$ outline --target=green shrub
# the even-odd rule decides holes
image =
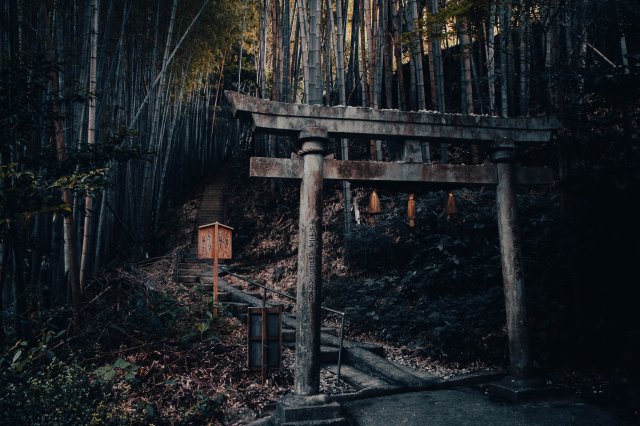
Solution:
[[[28,365],[20,372],[4,367],[0,368],[0,424],[13,425],[57,425],[80,424],[115,424],[130,423],[131,419],[122,418],[122,414],[111,411],[106,407],[113,407],[115,400],[109,385],[98,380],[90,381],[88,372],[80,366],[68,364],[56,358],[42,365]]]

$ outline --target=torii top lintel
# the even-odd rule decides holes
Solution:
[[[562,127],[556,117],[508,118],[479,115],[450,114],[427,111],[415,112],[339,106],[335,107],[277,102],[264,100],[235,92],[224,91],[232,106],[235,117],[250,116],[256,131],[274,134],[295,134],[310,126],[326,128],[329,136],[350,138],[365,137],[385,139],[401,139],[424,140],[434,139],[462,143],[492,142],[506,138],[514,142],[543,142],[549,140],[553,131]]]

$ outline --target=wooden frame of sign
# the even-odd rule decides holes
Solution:
[[[232,238],[233,228],[218,222],[215,222],[210,224],[199,226],[198,231],[198,259],[213,259],[213,315],[215,319],[219,316],[218,302],[218,259],[232,259]]]
[[[266,373],[269,369],[280,369],[282,362],[282,306],[275,306],[273,307],[250,307],[248,310],[247,323],[248,369],[253,371],[260,370],[264,381]]]

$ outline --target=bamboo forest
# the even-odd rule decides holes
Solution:
[[[0,425],[144,424],[279,425],[538,425],[542,424],[627,425],[640,423],[640,319],[637,263],[640,257],[640,10],[636,0],[0,0]]]

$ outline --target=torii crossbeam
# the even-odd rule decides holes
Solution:
[[[231,103],[234,114],[238,117],[251,117],[256,131],[267,133],[295,135],[307,127],[321,127],[326,129],[329,137],[365,137],[381,139],[426,140],[433,139],[444,142],[492,143],[499,139],[508,138],[516,143],[549,141],[552,131],[558,129],[560,124],[556,118],[550,117],[526,118],[506,118],[482,115],[449,114],[429,111],[417,112],[410,112],[395,110],[380,110],[368,108],[335,106],[335,107],[275,102],[226,91],[227,98]]]
[[[515,184],[553,184],[553,174],[548,168],[525,168],[513,166],[514,154],[518,144],[544,142],[549,140],[553,131],[560,128],[560,122],[553,117],[533,118],[508,118],[428,112],[407,112],[347,107],[331,107],[271,102],[231,92],[225,92],[237,117],[251,117],[255,130],[265,133],[297,135],[299,150],[291,159],[269,158],[251,158],[250,176],[301,179],[297,292],[298,325],[296,331],[295,395],[314,395],[319,393],[322,187],[324,179],[330,179],[381,183],[404,182],[432,184],[496,185],[501,255],[509,344],[511,378],[524,381],[532,376],[525,305],[524,280],[522,269],[515,192]],[[394,163],[359,161],[342,161],[326,158],[324,154],[329,137],[392,139],[466,143],[490,144],[494,164],[476,166],[441,164]]]

